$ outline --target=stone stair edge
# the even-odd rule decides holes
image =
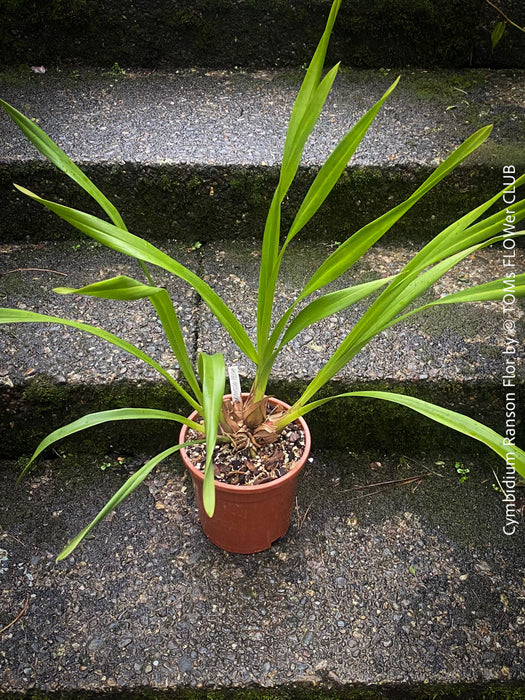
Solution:
[[[5,450],[11,454],[63,424],[90,411],[133,405],[187,412],[186,404],[159,378],[136,361],[81,332],[44,325],[37,333],[30,325],[6,326],[0,332],[6,362],[0,373]],[[501,385],[502,359],[498,320],[500,308],[495,304],[451,313],[394,330],[389,337],[379,338],[324,389],[324,395],[369,388],[406,392],[468,414],[502,431],[504,394]],[[82,319],[132,341],[170,370],[178,371],[161,331],[147,302],[135,302],[124,309],[119,303],[55,295],[50,289],[58,283],[76,287],[120,273],[137,276],[132,260],[105,249],[56,244],[14,247],[12,254],[3,249],[5,275],[0,285],[3,306],[27,308],[49,314]],[[378,401],[363,402],[340,400],[311,415],[311,427],[320,445],[326,443],[325,423],[337,425],[336,444],[391,444],[397,439],[416,445],[456,440],[459,436],[396,406]],[[258,248],[255,240],[251,246],[228,243],[191,250],[179,243],[176,258],[206,278],[247,327],[251,328],[258,261],[252,253]],[[295,339],[278,360],[269,391],[292,404],[334,349],[358,316],[339,314],[336,324],[323,323],[310,335]],[[254,369],[240,357],[232,343],[190,289],[165,275],[155,279],[171,291],[193,358],[198,351],[223,352],[229,362],[237,362],[246,388]],[[281,314],[309,266],[316,265],[316,256],[326,257],[327,245],[296,250],[284,268],[284,286],[278,290],[276,310]],[[167,439],[164,423],[146,426],[138,438],[132,425],[119,424],[109,430],[82,435],[85,449],[96,449],[98,439],[106,445],[113,439],[135,445],[146,436],[154,445]],[[467,274],[472,284],[499,276],[499,251],[484,251],[480,258],[468,261],[436,294],[462,287]],[[381,246],[343,286],[371,272],[390,274],[404,261],[409,253]],[[524,401],[525,383],[519,371],[516,378],[518,401]],[[235,287],[244,290],[241,298],[236,298]],[[363,415],[368,417],[366,431],[362,427]],[[305,356],[299,367],[297,358]]]
[[[0,71],[2,98],[34,119],[77,163],[139,163],[147,166],[171,163],[229,165],[276,165],[280,164],[286,126],[304,71],[141,71],[115,76],[101,70],[81,69],[68,73],[54,68],[39,76],[27,70],[14,74]],[[496,122],[489,143],[517,147],[524,131],[524,70],[408,70],[404,73],[388,70],[363,70],[341,69],[315,131],[307,143],[303,160],[305,166],[319,166],[346,131],[364,114],[400,74],[402,80],[380,111],[352,162],[356,165],[377,165],[382,164],[425,165],[443,156],[480,127]],[[0,159],[4,167],[42,158],[2,111],[0,121],[6,132]]]
[[[97,78],[75,79],[54,75],[33,76],[34,80],[11,84],[5,78],[2,96],[35,118],[79,164],[87,164],[87,173],[118,204],[131,227],[156,237],[171,236],[210,240],[227,232],[233,237],[261,231],[276,181],[285,127],[298,83],[296,74],[290,85],[281,74],[276,83],[261,76],[226,73],[216,77],[197,73],[114,78],[97,74]],[[520,104],[520,82],[513,79],[513,72],[469,71],[461,76],[415,71],[392,98],[321,211],[327,240],[342,225],[345,231],[355,230],[392,204],[408,196],[436,164],[478,126],[495,121],[494,136],[418,204],[397,227],[400,239],[434,232],[441,221],[449,224],[451,217],[482,201],[502,186],[501,168],[512,163],[518,172],[525,166],[520,134],[525,135],[525,111]],[[62,222],[38,215],[36,207],[13,189],[14,180],[50,198],[58,198],[75,207],[96,210],[78,186],[37,158],[38,154],[4,115],[6,135],[0,155],[0,184],[5,206],[0,239],[15,240],[30,236],[71,236],[70,228]],[[287,222],[310,184],[315,171],[342,134],[374,102],[369,93],[371,86],[378,97],[393,79],[383,73],[344,72],[334,92],[334,98],[309,144],[283,219]],[[445,94],[434,91],[438,82],[446,84]],[[309,225],[303,235],[320,235]],[[118,104],[119,119],[114,118],[114,103]]]
[[[158,688],[143,682],[134,687],[119,689],[112,687],[95,691],[87,691],[82,688],[49,691],[41,688],[32,688],[25,691],[0,690],[0,697],[4,700],[36,700],[41,697],[47,700],[83,700],[88,697],[94,700],[125,697],[131,700],[145,700],[149,698],[153,700],[296,700],[398,700],[489,700],[522,700],[525,695],[525,683],[519,681],[511,682],[466,683],[458,682],[447,684],[441,683],[401,684],[373,684],[369,685],[358,683],[339,684],[329,678],[327,681],[284,683],[274,687],[252,683],[244,687],[232,688],[229,684],[222,687],[215,684],[190,690],[186,687]]]

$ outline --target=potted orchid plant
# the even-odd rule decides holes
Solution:
[[[397,85],[399,78],[344,136],[317,173],[288,230],[281,226],[281,207],[298,170],[306,142],[319,117],[339,69],[339,63],[323,74],[325,55],[341,0],[334,0],[326,26],[295,101],[288,125],[279,178],[263,232],[256,318],[256,338],[252,338],[218,294],[202,279],[163,251],[129,231],[116,207],[36,124],[3,101],[3,108],[40,152],[92,196],[107,216],[106,220],[43,198],[17,184],[18,190],[51,211],[94,240],[139,262],[144,279],[119,276],[79,288],[56,288],[56,293],[86,295],[129,302],[146,297],[159,317],[184,379],[180,383],[152,358],[127,341],[100,328],[76,321],[15,309],[0,309],[0,323],[53,323],[74,327],[99,337],[149,364],[186,400],[193,413],[188,417],[165,411],[133,407],[92,413],[53,432],[38,445],[23,473],[46,448],[58,440],[101,423],[120,420],[147,419],[174,421],[183,425],[179,442],[151,459],[129,479],[88,526],[68,543],[58,558],[67,556],[91,529],[139,485],[160,461],[181,450],[195,485],[203,528],[212,541],[230,551],[247,552],[268,548],[288,527],[298,474],[308,455],[310,440],[304,416],[325,403],[339,398],[372,398],[402,405],[485,444],[505,460],[506,453],[503,438],[489,427],[456,412],[407,395],[380,391],[357,391],[316,399],[316,395],[376,335],[422,310],[439,305],[502,299],[506,291],[502,280],[489,281],[417,306],[417,299],[455,265],[480,249],[503,240],[506,209],[486,215],[502,196],[501,191],[439,232],[395,275],[324,293],[324,288],[347,272],[399,219],[489,137],[491,126],[482,127],[451,153],[407,199],[358,230],[332,252],[306,282],[294,301],[276,321],[273,302],[283,259],[290,245],[328,197],[382,106]],[[302,331],[364,299],[372,299],[361,317],[292,407],[266,396],[273,365],[282,349]],[[154,285],[154,267],[162,268],[185,281],[197,292],[239,348],[257,367],[249,393],[242,395],[234,372],[229,395],[225,395],[226,364],[222,354],[199,354],[197,371],[193,366],[172,300],[165,288]],[[525,478],[525,451],[515,447],[515,470]],[[525,273],[515,276],[515,296],[525,296]],[[516,223],[525,216],[524,199],[513,206]],[[525,177],[520,177],[515,186],[523,184]]]

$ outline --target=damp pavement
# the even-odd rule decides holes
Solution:
[[[495,682],[500,690],[525,685],[523,542],[523,494],[517,489],[517,533],[504,535],[505,509],[501,492],[494,490],[504,468],[496,460],[463,457],[460,475],[454,451],[407,455],[314,450],[301,479],[290,531],[268,551],[250,556],[223,553],[204,538],[199,526],[190,481],[177,460],[166,462],[64,562],[54,560],[68,538],[85,526],[128,475],[142,464],[146,456],[111,456],[104,462],[68,454],[61,459],[42,460],[37,470],[16,487],[17,463],[3,461],[0,485],[0,628],[7,627],[0,637],[0,690],[7,692],[100,690],[237,688],[294,686],[341,691],[358,687],[373,688],[423,689],[485,687]]]

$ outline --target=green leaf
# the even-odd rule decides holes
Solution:
[[[169,448],[151,459],[125,482],[125,483],[109,501],[87,527],[74,537],[60,553],[57,558],[57,561],[64,559],[69,555],[95,526],[111,512],[128,496],[140,485],[149,474],[160,462],[181,449],[197,443],[193,442],[187,442]]]
[[[480,209],[485,211],[493,201],[497,200],[497,196],[448,227],[409,261],[377,301],[367,312],[354,329],[356,338],[362,328],[369,338],[384,329],[413,314],[416,310],[402,317],[394,318],[401,310],[418,297],[436,281],[455,265],[469,255],[482,248],[505,239],[505,234],[494,236],[496,232],[501,232],[507,218],[507,209],[502,210],[480,222],[466,228],[470,224],[478,217]],[[513,205],[515,223],[525,217],[525,201]],[[521,237],[524,232],[514,232],[513,237]]]
[[[437,246],[430,247],[421,251],[421,255],[416,261],[417,266],[421,269],[426,266],[456,253],[505,230],[508,207],[474,224],[470,224],[473,218],[468,215],[458,222],[458,226],[453,225],[441,233],[449,233],[446,237],[438,242]],[[517,223],[525,217],[525,200],[520,200],[513,205],[514,215],[514,222]],[[518,185],[525,182],[525,176],[516,181]],[[487,204],[480,207],[485,211],[491,203]],[[512,235],[520,235],[519,231],[513,230]],[[464,225],[465,221],[469,224],[467,229]],[[497,196],[492,199],[497,201]]]
[[[161,289],[159,293],[149,298],[156,311],[162,324],[168,340],[178,361],[179,367],[188,383],[192,389],[198,401],[202,404],[202,392],[191,362],[182,333],[177,315],[172,301],[168,293],[165,289]]]
[[[339,9],[341,4],[341,0],[335,0],[332,5],[325,29],[314,54],[293,106],[288,126],[283,156],[283,163],[285,165],[293,146],[300,123],[309,109],[312,97],[319,84],[325,60],[327,50],[330,38]]]
[[[353,304],[365,298],[382,287],[393,279],[389,277],[372,281],[323,295],[323,296],[309,303],[293,320],[287,329],[280,344],[280,349],[289,342],[301,332],[314,323],[322,319],[339,312],[347,308]]]
[[[198,361],[198,366],[203,388],[203,413],[206,441],[206,462],[203,489],[203,502],[205,510],[209,517],[213,516],[215,505],[215,488],[213,464],[213,453],[216,443],[220,416],[225,387],[226,372],[224,358],[220,353],[212,355],[200,353]]]
[[[470,255],[488,246],[503,240],[505,236],[496,236],[448,257],[422,272],[416,270],[407,275],[404,270],[398,275],[399,281],[398,285],[386,290],[384,300],[379,299],[375,311],[371,308],[371,317],[359,322],[363,327],[367,326],[367,338],[375,335],[399,320],[396,315],[421,295],[453,267]],[[395,277],[393,286],[397,281]],[[464,300],[466,295],[462,294]]]
[[[281,202],[279,188],[277,188],[272,200],[266,221],[261,252],[261,258],[258,287],[257,322],[257,347],[259,356],[264,354],[272,312],[275,286],[272,286],[271,278],[277,256],[280,232],[281,210],[280,212]]]
[[[301,160],[303,149],[306,141],[316,123],[336,75],[338,66],[336,66],[325,77],[314,93],[308,110],[298,126],[298,130],[294,137],[291,151],[287,157],[283,156],[280,179],[277,189],[273,198],[265,227],[261,256],[257,317],[257,336],[258,348],[260,355],[264,353],[270,328],[278,269],[276,265],[278,254],[280,231],[280,210],[281,204],[294,178]]]
[[[124,229],[126,228],[120,214],[114,206],[107,198],[52,140],[49,136],[33,122],[13,107],[1,99],[0,104],[33,145],[52,163],[84,189],[88,194],[94,198],[101,207],[108,215],[115,225]]]
[[[484,247],[501,240],[504,236],[498,236],[462,251],[441,261],[421,274],[419,268],[406,272],[413,261],[409,262],[368,309],[363,315],[324,366],[305,389],[296,405],[302,405],[308,400],[339,371],[378,333],[401,320],[394,317],[455,265],[469,255]]]
[[[164,290],[141,283],[134,279],[124,275],[120,275],[106,280],[78,288],[62,287],[53,288],[55,292],[61,294],[78,294],[101,298],[117,300],[136,300],[150,297]]]
[[[266,360],[266,350],[271,321],[277,275],[276,265],[280,234],[280,208],[289,187],[296,174],[307,138],[313,129],[324,104],[338,69],[338,64],[321,80],[322,72],[329,40],[340,5],[342,0],[335,0],[332,5],[325,30],[312,59],[294,104],[288,126],[282,160],[279,182],[271,204],[264,231],[259,279],[257,318],[257,343],[260,361]]]
[[[85,234],[112,249],[142,261],[151,263],[168,271],[184,280],[194,288],[245,355],[257,364],[257,353],[245,330],[237,319],[221,298],[203,281],[194,273],[148,242],[99,218],[39,197],[30,191],[20,186],[15,186],[23,193],[42,204]]]
[[[469,154],[485,141],[491,130],[491,126],[482,128],[457,148],[407,200],[361,229],[340,246],[328,258],[316,271],[293,304],[287,309],[276,325],[268,343],[270,351],[266,351],[262,357],[256,380],[259,385],[264,388],[275,353],[273,349],[286,324],[299,303],[316,290],[335,280],[357,261],[385,232],[425,194],[466,158]],[[403,273],[409,274],[410,266],[422,268],[424,260],[429,265],[441,259],[447,250],[449,254],[465,247],[458,242],[465,239],[463,231],[502,196],[500,192],[479,207],[448,227],[425,247],[404,269]],[[345,346],[337,349],[337,356],[333,356],[311,383],[300,400],[307,400],[361,349],[367,341],[354,342],[363,326],[354,329],[352,337],[344,340]],[[473,243],[489,235],[498,226],[501,231],[502,211],[471,230],[471,235],[468,240]],[[516,185],[522,184],[523,176],[516,181]],[[399,275],[390,285],[398,284]]]
[[[471,136],[462,144],[441,164],[409,198],[355,233],[333,252],[311,277],[300,295],[301,300],[318,289],[333,281],[350,268],[366,252],[420,199],[487,139],[492,127],[484,127]]]
[[[52,163],[79,185],[98,203],[117,227],[127,230],[122,218],[117,209],[108,199],[91,181],[50,138],[46,133],[33,122],[7,103],[0,99],[0,104],[34,146]],[[151,276],[143,260],[138,260],[140,265],[148,281],[153,284]]]
[[[84,331],[101,338],[145,362],[162,375],[185,399],[196,410],[200,410],[200,406],[173,378],[167,371],[152,358],[147,355],[138,348],[130,343],[100,328],[83,323],[62,318],[40,314],[34,312],[14,309],[0,308],[0,324],[19,323],[54,323],[71,327]]]
[[[288,245],[297,233],[301,230],[317,211],[332,190],[382,105],[399,82],[399,77],[375,105],[368,111],[346,135],[334,150],[320,170],[301,205],[279,254],[274,263],[273,270],[270,269],[270,258],[264,268],[261,264],[261,274],[259,290],[259,297],[261,301],[258,308],[263,308],[263,315],[264,321],[260,323],[261,330],[258,334],[258,339],[262,337],[266,338],[270,325],[274,291],[282,259]],[[261,355],[261,364],[264,368],[269,364],[271,355],[279,337],[295,308],[294,303],[281,318],[274,329],[266,346],[261,346],[261,340],[258,341]],[[267,296],[271,296],[272,303],[267,302]],[[302,299],[307,295],[301,295]]]
[[[469,255],[487,246],[505,239],[505,234],[494,236],[496,232],[502,232],[509,210],[505,209],[466,229],[478,216],[478,209],[485,211],[498,196],[483,205],[448,227],[409,261],[373,306],[367,312],[358,325],[365,328],[369,338],[398,320],[393,317],[420,295],[455,265]],[[513,205],[514,224],[525,217],[525,200]],[[513,237],[521,237],[525,233],[514,231]]]
[[[496,46],[502,38],[505,31],[506,25],[505,21],[498,21],[494,27],[491,34],[491,38],[492,50],[494,50]]]
[[[491,130],[491,126],[481,129],[459,146],[424,182],[408,199],[361,229],[339,246],[316,271],[293,304],[285,312],[276,324],[268,345],[273,349],[286,324],[299,303],[309,295],[338,278],[358,260],[425,194],[466,158],[474,150],[485,141]],[[501,197],[500,193],[440,234],[442,238],[437,244],[437,250],[443,249],[442,239],[451,237],[461,229],[461,232]],[[425,247],[426,255],[430,255],[436,248],[433,240]],[[270,362],[270,357],[264,357],[261,365],[267,369]],[[260,383],[264,385],[264,377]]]
[[[75,293],[95,297],[125,301],[149,298],[159,317],[179,365],[181,372],[192,389],[198,401],[202,402],[202,393],[193,369],[184,340],[176,312],[170,297],[166,289],[143,284],[132,278],[122,275],[106,280],[75,289],[65,287],[55,288],[54,291],[61,294],[68,294]]]
[[[320,170],[303,201],[291,227],[284,245],[283,250],[293,238],[308,222],[320,207],[334,187],[383,104],[399,82],[398,77],[381,98],[353,127],[340,142],[323,165]]]
[[[512,279],[513,284],[512,288],[505,285],[509,278],[502,278],[486,283],[478,285],[453,293],[447,295],[408,312],[402,316],[395,319],[395,323],[405,320],[415,314],[435,306],[456,303],[463,303],[489,301],[501,300],[506,294],[512,293],[514,297],[519,298],[525,297],[525,273],[514,276],[516,277]]]
[[[507,208],[472,226],[476,219],[502,196],[503,191],[493,197],[449,226],[431,241],[409,261],[361,318],[325,365],[310,383],[300,398],[298,404],[303,405],[328,381],[344,366],[378,333],[397,322],[394,317],[433,283],[467,255],[481,248],[501,240],[504,236],[488,238],[496,231],[501,231],[507,216]],[[525,207],[521,201],[513,206],[515,222],[525,217]],[[525,179],[524,175],[515,182],[518,187]],[[424,272],[425,268],[433,264],[435,266]],[[514,236],[520,236],[521,232],[515,232]]]
[[[174,421],[188,426],[199,432],[203,427],[185,417],[177,414],[161,410],[154,409],[134,408],[123,408],[92,413],[78,419],[73,422],[54,431],[41,441],[27,464],[19,476],[19,480],[26,474],[31,465],[38,456],[48,447],[59,440],[81,431],[107,422],[138,419],[143,420],[148,420],[152,419]]]
[[[525,479],[525,452],[516,446],[506,446],[503,436],[475,420],[462,414],[435,405],[414,397],[394,393],[378,391],[358,391],[345,393],[315,401],[297,410],[292,410],[287,417],[290,422],[303,415],[334,399],[348,397],[360,397],[380,399],[399,404],[409,408],[437,422],[483,443],[506,461],[508,452],[513,452],[516,458],[515,467],[517,472]]]
[[[284,152],[281,170],[279,189],[282,201],[297,172],[306,142],[318,120],[338,72],[340,64],[336,64],[326,75],[312,93],[308,107],[299,123],[290,127],[292,140],[289,150]]]
[[[493,215],[475,223],[488,209],[498,202],[505,193],[505,189],[503,189],[488,200],[445,228],[420,250],[404,268],[407,273],[415,269],[421,269],[466,248],[503,230],[508,212],[506,207]],[[512,205],[515,212],[515,223],[521,220],[525,215],[525,204],[523,200]],[[515,188],[520,187],[525,181],[525,174],[515,180]]]

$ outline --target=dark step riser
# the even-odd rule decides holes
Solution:
[[[198,689],[176,689],[164,690],[154,687],[146,687],[139,689],[126,689],[126,697],[130,700],[216,700],[317,700],[404,700],[472,700],[483,698],[494,700],[509,700],[523,697],[524,685],[516,682],[501,684],[487,683],[439,684],[427,683],[423,685],[415,684],[382,685],[378,686],[358,684],[333,686],[333,684],[317,683],[313,685],[304,682],[299,685],[284,685],[274,688],[252,686],[248,689],[237,689],[223,688],[210,690]],[[25,693],[9,691],[0,693],[1,700],[39,700],[43,695],[50,700],[105,700],[109,697],[120,698],[121,690],[114,693],[79,690],[53,692],[32,689]]]
[[[2,454],[7,459],[30,453],[49,432],[93,411],[106,410],[132,406],[170,410],[186,416],[190,412],[186,404],[169,388],[155,384],[117,383],[107,386],[84,386],[56,385],[43,378],[29,383],[26,389],[2,387],[0,398],[0,431],[2,435]],[[488,450],[478,443],[398,405],[378,400],[355,398],[330,402],[307,416],[314,447],[370,451],[374,453],[435,450],[448,448],[488,454]],[[505,395],[499,385],[478,383],[467,386],[450,382],[445,385],[420,381],[409,385],[391,382],[378,382],[350,385],[335,382],[318,397],[356,390],[386,390],[409,394],[468,415],[501,432],[505,431]],[[179,431],[178,425],[161,421],[117,422],[79,433],[73,438],[56,444],[57,449],[65,452],[88,451],[98,455],[114,450],[130,453],[147,450],[158,452],[176,443]],[[296,382],[272,381],[267,392],[292,404],[305,387]],[[521,383],[516,389],[516,406],[525,405],[525,386]],[[523,444],[525,436],[525,425],[518,425],[516,443]]]
[[[278,170],[274,167],[141,166],[115,165],[84,167],[85,172],[118,207],[130,231],[151,240],[174,238],[191,244],[216,240],[261,237],[270,202],[278,179]],[[349,168],[317,214],[300,234],[302,240],[343,241],[361,227],[408,197],[433,170],[421,167],[414,170],[392,167],[387,169],[370,167]],[[79,187],[47,165],[36,161],[29,164],[4,166],[0,171],[0,198],[3,204],[0,241],[52,240],[82,237],[79,232],[14,189],[13,183],[21,184],[41,196],[101,216],[100,209]],[[384,242],[426,241],[460,216],[492,196],[503,186],[500,168],[486,166],[463,167],[452,174],[437,188],[429,193],[385,235]],[[283,207],[283,233],[290,224],[317,171],[303,167]]]
[[[259,3],[252,0],[211,2],[207,0],[176,2],[142,0],[131,4],[104,0],[79,0],[65,5],[57,0],[42,2],[2,2],[3,21],[0,33],[0,63],[38,65],[64,61],[109,67],[117,61],[121,66],[172,67],[200,66],[210,68],[299,66],[308,61],[323,30],[330,3],[314,0],[305,2],[274,0]],[[502,17],[483,0],[456,0],[446,3],[436,0],[409,3],[399,0],[376,3],[359,0],[343,3],[331,44],[329,60],[356,67],[451,66],[525,67],[524,38],[518,30],[509,26],[495,51],[491,50],[490,32]],[[510,18],[522,27],[525,23],[525,8],[520,0],[506,0],[504,8]]]

